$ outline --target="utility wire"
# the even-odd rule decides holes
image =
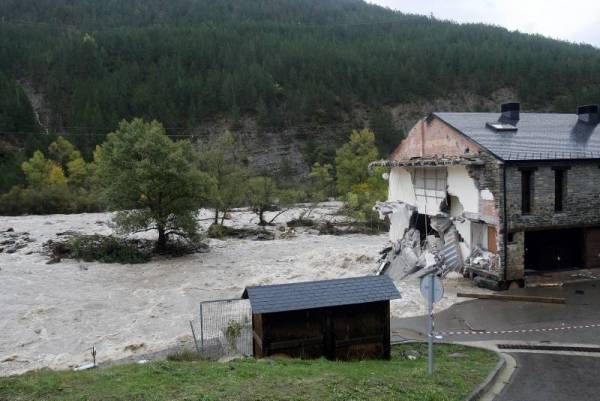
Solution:
[[[332,127],[356,126],[361,124],[350,122],[335,122],[331,123],[316,123],[312,124],[308,123],[300,124],[284,124],[281,126],[265,126],[257,127],[258,130],[277,130],[296,129],[294,128],[302,129]],[[101,130],[105,129],[107,133],[118,129],[118,125],[116,126],[61,126],[60,129],[68,131],[73,130]],[[173,131],[197,131],[204,132],[208,130],[207,128],[199,127],[162,127],[166,130]],[[198,124],[207,123],[219,123],[219,120],[213,120],[207,119],[198,121]],[[13,130],[8,130],[0,128],[0,131],[7,132],[21,133],[27,131]],[[21,125],[22,127],[33,128],[40,128],[40,126],[31,124],[32,125]],[[247,130],[242,128],[237,131],[242,131]],[[223,125],[227,125],[226,121]]]
[[[70,131],[66,128],[65,131],[58,131],[47,133],[43,132],[0,130],[0,135],[9,136],[23,136],[28,135],[32,136],[36,135],[39,136],[62,135],[72,137],[105,137],[108,133],[117,131],[118,127],[105,132],[88,132]],[[302,126],[289,126],[265,128],[258,128],[255,130],[241,129],[243,130],[233,130],[239,132],[261,132],[271,130],[279,132],[287,130],[297,129],[306,130],[317,130],[341,128],[353,128],[358,129],[363,128],[366,124],[344,123],[339,124],[310,125]],[[187,129],[192,132],[182,133],[168,133],[169,129],[165,128],[167,136],[175,138],[194,138],[204,136],[202,135],[208,133],[212,130],[199,128],[193,129]]]

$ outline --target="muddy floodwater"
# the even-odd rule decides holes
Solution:
[[[387,235],[349,235],[339,236],[319,235],[314,230],[298,229],[294,235],[269,241],[241,240],[208,240],[210,251],[178,258],[154,258],[150,263],[135,265],[103,264],[64,260],[56,264],[46,264],[48,258],[41,253],[43,243],[65,231],[106,234],[112,233],[110,213],[90,214],[11,217],[0,217],[0,233],[11,228],[14,238],[28,238],[20,249],[0,252],[0,375],[9,375],[44,367],[60,369],[74,367],[89,361],[89,348],[95,345],[99,363],[158,351],[191,341],[189,321],[197,316],[199,302],[205,300],[240,297],[245,286],[348,277],[372,274],[377,270],[378,253],[387,243]],[[392,314],[399,317],[423,314],[426,309],[415,281],[398,283],[403,299],[393,302]],[[471,284],[462,278],[448,281],[445,299],[437,306],[441,310],[457,302],[456,290]],[[232,214],[227,223],[234,226],[249,226],[255,223],[255,216],[246,209]],[[321,219],[337,219],[338,204],[332,203],[321,206],[312,216]],[[305,209],[297,208],[279,216],[275,223],[282,225],[288,220],[297,216]],[[202,224],[208,227],[210,212],[204,210]],[[283,228],[275,226],[271,229],[280,233]]]

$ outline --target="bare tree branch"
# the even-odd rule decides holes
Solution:
[[[272,224],[274,220],[282,214],[288,211],[290,209],[285,209],[281,211],[277,214],[269,221],[268,222],[267,224],[270,225]]]

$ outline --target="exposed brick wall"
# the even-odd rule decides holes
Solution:
[[[466,138],[444,122],[434,117],[420,120],[411,130],[407,136],[391,155],[391,159],[398,160],[409,159],[413,157],[447,156],[458,156],[466,154],[478,154],[483,150],[475,143]]]

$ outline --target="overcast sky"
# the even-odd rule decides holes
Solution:
[[[530,33],[537,33],[554,38],[580,43],[588,43],[600,48],[600,0],[427,0],[366,0],[369,2],[405,12],[428,15],[433,14],[436,18],[452,20],[458,22],[479,22],[497,25],[513,30]]]

